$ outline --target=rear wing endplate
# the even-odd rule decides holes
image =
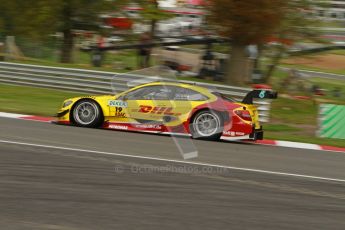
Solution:
[[[242,101],[242,103],[247,104],[253,104],[253,99],[276,99],[278,97],[278,93],[274,91],[268,90],[253,90],[246,95]]]

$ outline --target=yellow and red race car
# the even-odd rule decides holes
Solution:
[[[256,107],[253,103],[253,98],[276,98],[278,93],[267,90],[254,90],[247,94],[241,103],[237,103],[233,99],[225,97],[224,95],[196,85],[174,82],[152,82],[154,83],[143,84],[121,93],[114,95],[93,96],[72,98],[64,101],[62,107],[57,115],[57,123],[62,124],[70,124],[83,127],[100,127],[109,129],[171,134],[173,133],[190,135],[194,138],[199,139],[217,140],[222,137],[226,139],[246,139],[255,140],[263,138],[263,131],[258,119],[258,112]]]

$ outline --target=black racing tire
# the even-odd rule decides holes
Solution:
[[[102,109],[100,107],[97,102],[94,101],[89,99],[85,99],[78,101],[72,108],[70,120],[71,120],[74,125],[81,127],[86,127],[93,128],[100,127],[103,123],[104,121]]]
[[[193,139],[212,140],[219,140],[222,135],[223,131],[223,126],[224,122],[222,116],[217,112],[210,110],[203,110],[201,111],[196,113],[193,117],[190,124],[190,129]]]

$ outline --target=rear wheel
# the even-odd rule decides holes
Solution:
[[[201,111],[196,114],[192,120],[192,122],[190,126],[191,133],[193,138],[197,139],[214,140],[219,140],[222,135],[223,129],[223,121],[220,115],[216,112],[209,110],[204,110],[206,111]]]
[[[73,121],[77,126],[86,127],[97,127],[101,125],[103,121],[103,117],[102,112],[98,104],[95,102],[91,100],[83,100],[78,102],[77,102],[72,111],[72,115]]]

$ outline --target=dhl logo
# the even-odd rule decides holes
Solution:
[[[174,109],[171,107],[156,107],[150,106],[140,105],[140,108],[138,112],[144,113],[161,114],[175,116],[179,116],[182,114],[180,113],[174,113],[172,110]]]

